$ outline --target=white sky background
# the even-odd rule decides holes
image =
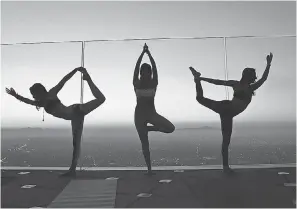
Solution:
[[[205,36],[268,35],[296,35],[296,2],[1,2],[1,27],[2,43],[75,40],[136,38]],[[195,99],[195,85],[188,67],[192,66],[201,71],[202,76],[220,79],[224,79],[224,55],[223,40],[217,39],[201,40],[146,41],[158,66],[159,84],[155,102],[157,111],[173,122],[208,121],[219,121],[219,116],[197,103]],[[69,125],[68,121],[57,119],[47,114],[42,122],[42,111],[37,111],[35,107],[23,104],[5,93],[5,87],[12,87],[23,96],[31,98],[29,87],[36,82],[41,82],[49,89],[55,85],[69,72],[81,64],[81,44],[57,44],[6,46],[1,46],[2,53],[1,80],[1,126],[36,126]],[[266,55],[270,52],[275,53],[268,81],[257,92],[252,102],[245,112],[235,118],[245,122],[249,120],[263,121],[295,120],[296,96],[296,38],[278,38],[274,39],[227,39],[229,79],[240,79],[242,70],[246,67],[253,67],[257,69],[258,79],[262,76],[266,63]],[[133,71],[137,60],[141,52],[144,41],[116,42],[86,43],[85,56],[85,65],[97,86],[102,90],[107,99],[103,105],[86,117],[85,124],[108,124],[127,123],[132,124],[136,99],[132,84]],[[80,75],[76,74],[65,86],[58,96],[65,105],[79,103],[80,95]],[[217,100],[225,99],[225,87],[203,83],[205,97]],[[86,82],[84,102],[93,98]],[[230,98],[234,92],[229,89]],[[146,56],[143,61],[149,61]]]

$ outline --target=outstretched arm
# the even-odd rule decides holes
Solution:
[[[149,50],[147,48],[147,51],[146,51],[148,55],[152,66],[153,76],[153,81],[157,87],[158,83],[158,77],[157,68],[154,60]]]
[[[204,81],[217,85],[221,85],[228,86],[232,87],[233,86],[237,83],[238,83],[238,81],[232,80],[225,80],[227,81],[223,80],[215,79],[200,77],[201,80]]]
[[[49,93],[56,95],[61,90],[65,84],[81,67],[77,68],[76,68],[69,73],[65,76],[62,79],[56,86],[51,89],[50,89]]]
[[[133,81],[133,85],[135,86],[139,80],[139,79],[138,75],[139,77],[140,64],[142,60],[143,56],[145,52],[144,50],[143,50],[137,61],[134,72]]]
[[[232,87],[238,83],[238,81],[232,80],[226,80],[228,81],[223,80],[213,79],[209,78],[201,77],[201,73],[196,71],[193,67],[189,67],[189,68],[191,71],[196,81],[196,79],[197,79],[211,83],[217,85],[221,85],[228,86]]]
[[[14,97],[20,101],[24,102],[24,103],[36,106],[37,105],[36,101],[31,100],[20,95],[16,93],[14,89],[13,88],[7,89],[9,88],[6,88],[6,92]]]
[[[272,58],[273,58],[273,54],[271,52],[269,56],[268,54],[266,58],[267,59],[267,63],[266,68],[261,78],[262,79],[260,79],[255,83],[251,85],[252,90],[255,91],[257,89],[267,80],[271,64]]]

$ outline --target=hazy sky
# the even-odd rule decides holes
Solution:
[[[103,39],[142,38],[160,37],[221,36],[254,35],[258,36],[275,35],[296,35],[296,2],[235,2],[99,2],[41,2],[5,2],[1,1],[1,29],[2,43]],[[188,67],[192,66],[200,70],[203,76],[224,79],[224,47],[222,39],[208,39],[206,40],[186,40],[148,41],[147,43],[157,64],[159,75],[159,84],[155,102],[157,111],[173,122],[189,121],[218,121],[219,116],[197,103],[195,99],[195,86]],[[68,121],[57,119],[47,114],[42,122],[42,111],[37,111],[35,107],[23,104],[5,93],[5,87],[14,87],[19,94],[32,99],[28,88],[35,82],[41,82],[49,89],[58,83],[63,76],[81,63],[81,44],[59,44],[2,46],[1,87],[1,118],[2,126],[34,126],[69,125]],[[264,39],[227,39],[227,47],[229,79],[240,79],[242,70],[246,67],[253,67],[257,69],[258,78],[261,77],[266,65],[266,56],[270,51],[275,54],[268,80],[257,92],[252,102],[245,112],[235,118],[238,120],[295,120],[296,96],[296,38],[266,38]],[[132,84],[132,78],[135,64],[141,52],[144,41],[134,42],[111,42],[87,43],[85,50],[85,65],[94,81],[103,92],[107,99],[103,105],[86,117],[85,124],[104,124],[127,123],[132,124],[136,99]],[[79,103],[80,93],[80,77],[78,73],[65,86],[58,96],[65,105]],[[217,100],[226,99],[225,87],[203,83],[205,97]],[[93,99],[89,89],[85,82],[85,101]],[[234,92],[229,89],[230,97]],[[146,56],[143,61],[149,61]]]

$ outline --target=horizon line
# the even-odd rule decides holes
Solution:
[[[41,129],[48,128],[68,128],[68,125],[49,125],[45,127],[38,125],[34,126],[16,125],[18,126],[2,125],[1,123],[1,129],[7,128],[5,129],[16,128],[20,129],[29,128],[37,128]],[[134,124],[132,123],[117,123],[115,124],[109,123],[105,124],[84,124],[85,128],[98,127],[134,127]],[[239,124],[250,123],[250,124],[257,123],[268,123],[266,124],[276,123],[280,124],[281,123],[296,123],[296,120],[281,120],[277,121],[265,120],[254,121],[250,120],[251,121],[236,121],[236,124],[233,125]],[[180,125],[185,124],[210,124],[208,123],[216,124],[220,124],[220,123],[219,119],[218,121],[194,121],[180,122],[176,122],[174,123]],[[178,129],[185,129],[183,128],[175,128]]]
[[[160,171],[165,170],[213,170],[222,169],[222,165],[204,165],[200,166],[152,166],[152,169]],[[125,167],[80,167],[75,169],[81,171],[83,170],[86,171],[126,171],[124,170],[134,171],[147,170],[147,168],[145,167],[134,167],[129,166]],[[263,169],[274,168],[295,167],[296,167],[296,163],[287,163],[285,164],[261,164],[239,165],[231,165],[232,170],[233,169],[245,169],[256,168]],[[68,167],[33,167],[27,166],[29,167],[15,166],[1,166],[0,169],[3,170],[56,170],[67,170],[70,168]]]

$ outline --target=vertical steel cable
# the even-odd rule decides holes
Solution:
[[[84,88],[83,73],[81,73],[81,86],[80,103],[83,104],[83,96]],[[80,42],[82,43],[82,47],[81,60],[81,67],[84,67],[84,57],[85,43],[84,41]],[[82,157],[81,152],[82,148],[83,136],[83,132],[81,135],[81,139],[80,152],[79,150],[80,154],[80,158]],[[83,162],[82,163],[80,167],[80,170],[82,170]]]
[[[81,91],[80,102],[82,105],[83,101],[83,95],[84,85],[83,78],[83,74],[81,74]],[[85,43],[84,41],[80,42],[82,43],[82,47],[81,62],[81,67],[84,67],[84,57]]]
[[[225,76],[225,80],[228,80],[228,76],[227,61],[227,41],[225,36],[223,40],[224,40],[224,66]],[[228,88],[229,87],[225,86],[226,95],[226,99],[229,100],[229,93]]]

